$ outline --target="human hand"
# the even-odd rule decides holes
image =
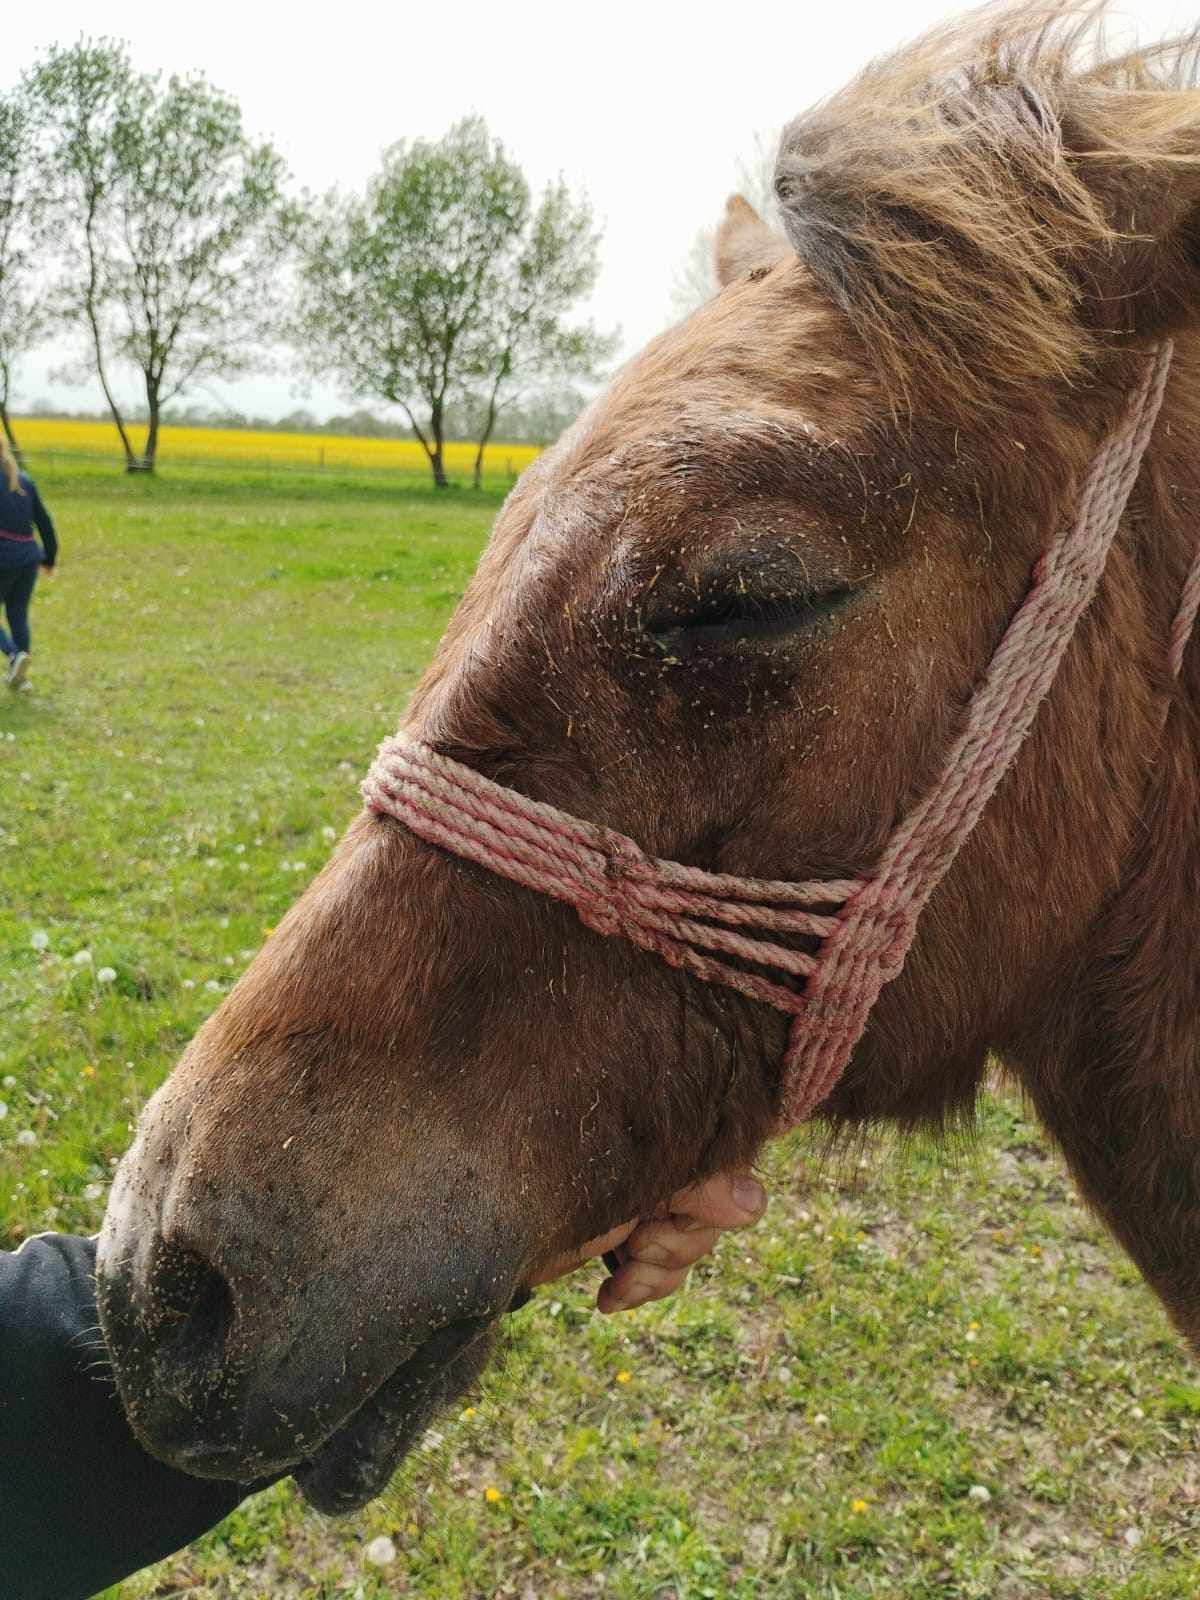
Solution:
[[[47,579],[51,579],[56,575],[57,567],[41,563],[40,568],[43,578]]]
[[[723,1231],[748,1226],[760,1219],[767,1201],[761,1185],[750,1175],[722,1173],[675,1194],[665,1215],[627,1222],[551,1263],[530,1281],[535,1284],[555,1280],[596,1256],[613,1253],[621,1265],[600,1287],[596,1305],[603,1314],[630,1309],[673,1293],[683,1282],[692,1266],[711,1250]]]

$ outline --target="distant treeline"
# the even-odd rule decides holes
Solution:
[[[412,428],[363,408],[321,419],[303,406],[279,417],[262,417],[219,406],[167,406],[160,414],[160,426],[261,432],[310,434],[412,441],[418,437]],[[508,443],[546,446],[567,428],[586,403],[585,396],[571,387],[536,396],[525,404],[515,400],[499,408],[493,435]],[[109,423],[112,418],[107,410],[56,407],[42,398],[22,409],[26,416],[77,422]],[[448,409],[444,425],[444,442],[477,442],[480,418],[463,406]],[[129,424],[144,427],[150,422],[145,408],[132,407],[122,413]]]

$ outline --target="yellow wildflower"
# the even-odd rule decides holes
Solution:
[[[851,1512],[857,1516],[866,1512],[868,1508],[868,1503],[865,1499],[857,1498],[851,1502]]]
[[[487,1486],[484,1491],[484,1498],[490,1504],[495,1504],[500,1502],[503,1498],[502,1492],[497,1488],[493,1486]]]
[[[621,1384],[625,1384],[631,1381],[632,1374],[626,1370],[621,1370],[616,1375],[616,1381]]]

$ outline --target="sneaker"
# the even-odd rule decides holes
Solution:
[[[19,690],[26,684],[30,663],[30,653],[23,651],[18,651],[11,656],[7,676],[7,683],[10,689]]]

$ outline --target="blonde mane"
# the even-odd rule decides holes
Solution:
[[[1077,4],[1035,2],[986,6],[871,64],[843,90],[790,124],[781,139],[776,182],[787,237],[824,289],[845,312],[876,366],[893,410],[915,408],[953,422],[1009,410],[1033,384],[1086,384],[1107,352],[1133,334],[1155,335],[1184,317],[1200,296],[1194,213],[1200,194],[1200,101],[1197,33],[1111,55],[1104,36],[1109,0]]]

